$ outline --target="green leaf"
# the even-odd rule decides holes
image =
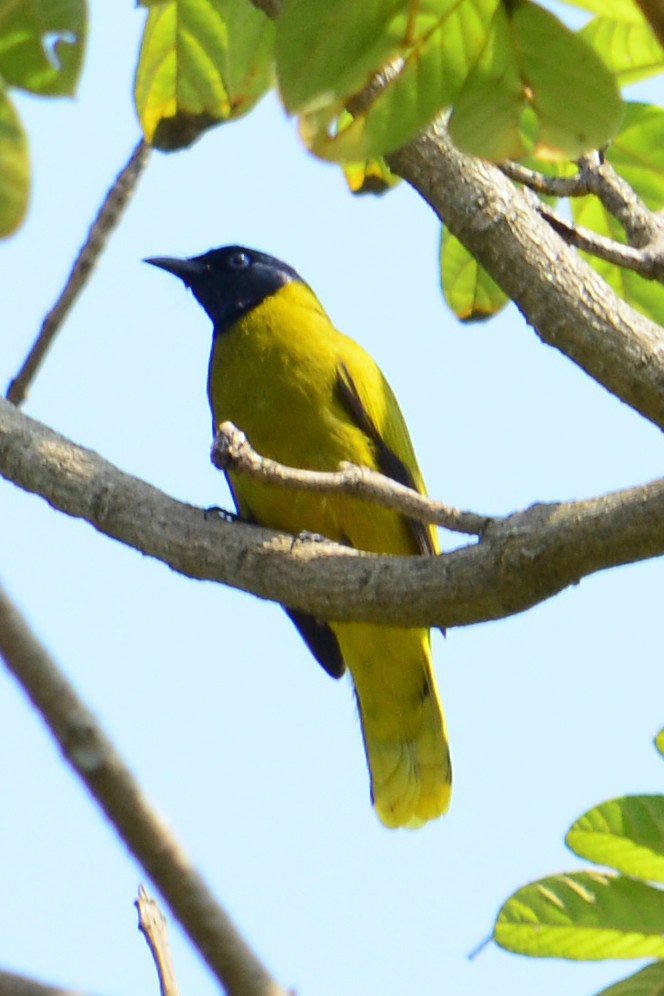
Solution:
[[[485,320],[493,316],[503,308],[509,299],[488,273],[448,229],[443,226],[440,253],[441,281],[444,297],[450,309],[460,320],[469,323]]]
[[[664,323],[664,285],[644,278],[634,271],[626,269],[585,253],[580,253],[588,262],[623,299],[659,324]],[[595,196],[571,198],[571,208],[574,221],[579,225],[619,242],[625,242],[625,236],[622,228],[613,216],[609,214]]]
[[[135,103],[146,140],[162,150],[179,149],[192,143],[204,130],[220,122],[236,118],[247,112],[271,85],[273,73],[272,55],[274,31],[273,23],[246,0],[166,0],[149,8],[135,81]]]
[[[406,32],[407,0],[328,0],[324,3],[313,3],[309,0],[285,0],[277,22],[275,50],[280,91],[286,108],[292,113],[309,113],[331,102],[342,102],[365,84],[372,73],[384,65],[399,49]]]
[[[468,153],[493,159],[516,158],[531,154],[543,159],[574,158],[606,144],[619,127],[622,115],[622,103],[614,78],[591,47],[550,13],[528,0],[511,0],[497,10],[492,21],[489,41],[456,100],[450,123],[450,133],[459,147]],[[534,148],[530,138],[533,117],[537,123]]]
[[[607,988],[596,994],[596,996],[661,996],[664,991],[664,962],[659,961],[648,965],[636,973]]]
[[[27,140],[18,117],[6,93],[0,91],[0,236],[5,236],[13,232],[21,223],[27,207],[29,191],[29,160]]]
[[[634,0],[563,0],[569,5],[581,8],[591,12],[618,19],[626,19],[624,20],[636,19],[640,16]]]
[[[509,950],[536,957],[560,957],[575,960],[596,960],[610,958],[664,957],[664,892],[644,883],[620,876],[587,872],[577,872],[548,877],[519,889],[501,908],[494,929],[494,939],[501,946]]]
[[[367,57],[346,68],[340,83],[333,83],[329,91],[320,90],[320,80],[325,79],[324,72],[311,67],[318,87],[307,88],[307,101],[301,92],[291,106],[306,106],[300,122],[301,136],[316,155],[335,161],[359,161],[383,155],[400,146],[439,111],[452,103],[461,85],[483,48],[491,18],[500,0],[419,0],[412,26],[407,25],[407,0],[400,0],[398,12],[388,0],[382,0],[382,6],[390,5],[393,16],[386,29],[392,47],[378,53],[372,49]],[[369,82],[373,73],[385,68],[385,59],[398,53],[400,58],[392,60],[370,102],[358,108],[352,101],[357,89]],[[314,58],[324,61],[328,58],[323,41],[330,47],[330,37],[336,50],[340,27],[327,35],[314,50]],[[352,0],[335,0],[327,5],[310,3],[306,0],[289,0],[313,9],[337,11]],[[284,68],[280,60],[278,68],[281,86],[293,96],[289,83],[284,82]],[[343,116],[343,110],[348,103],[354,115],[350,120]],[[354,0],[351,5],[356,12],[363,11],[365,5]],[[370,54],[376,63],[369,70]],[[383,54],[383,62],[374,57]]]
[[[596,863],[610,866],[628,875],[651,881],[664,882],[664,795],[636,795],[607,801],[586,812],[572,825],[566,837],[566,843],[575,853]]]
[[[608,160],[651,210],[659,210],[664,207],[664,108],[635,102],[626,104],[622,127],[607,149],[606,156]]]
[[[608,16],[600,16],[593,19],[579,32],[579,36],[592,46],[610,70],[615,74],[622,85],[626,85],[660,72],[664,69],[664,51],[658,42],[648,22],[641,16],[637,6],[633,2],[632,7],[637,16],[634,20],[614,19]]]
[[[85,0],[0,0],[0,74],[6,83],[40,95],[69,95],[74,93],[82,64],[87,20]]]
[[[655,744],[656,748],[660,754],[664,757],[664,728],[655,736]]]

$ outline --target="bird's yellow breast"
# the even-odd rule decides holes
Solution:
[[[307,286],[293,281],[273,294],[216,337],[210,361],[208,390],[216,424],[229,419],[245,432],[252,446],[262,454],[292,467],[334,471],[343,460],[378,469],[373,443],[351,418],[339,393],[339,371],[342,364],[349,370],[382,437],[394,437],[404,453],[397,454],[419,473],[397,402],[374,361],[358,344],[335,329],[313,293]],[[294,492],[232,473],[228,475],[240,513],[270,527],[296,533],[307,530],[374,552],[417,553],[407,526],[399,516],[352,498]]]

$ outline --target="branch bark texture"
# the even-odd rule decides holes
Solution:
[[[481,541],[437,557],[395,557],[370,555],[328,542],[294,541],[292,537],[245,524],[207,517],[202,510],[178,502],[149,485],[119,470],[93,452],[77,446],[0,399],[0,474],[25,490],[42,495],[55,509],[90,522],[97,530],[169,565],[175,570],[192,578],[221,582],[329,620],[363,620],[404,625],[453,627],[502,618],[525,610],[599,570],[664,554],[664,479],[585,501],[540,504],[489,523]]]

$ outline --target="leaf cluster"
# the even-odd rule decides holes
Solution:
[[[566,844],[578,856],[615,870],[587,870],[549,876],[519,889],[504,904],[498,915],[493,938],[506,949],[533,957],[558,957],[575,960],[621,959],[653,957],[658,959],[635,974],[604,990],[600,996],[631,996],[661,992],[664,985],[664,805],[663,795],[635,795],[613,799],[592,808],[575,821],[566,835]],[[654,741],[658,750],[664,756],[664,734],[663,730]]]

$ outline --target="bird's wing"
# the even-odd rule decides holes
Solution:
[[[388,414],[381,431],[369,409],[362,399],[361,391],[345,363],[341,362],[338,369],[338,392],[344,406],[354,422],[371,441],[376,455],[377,469],[386,476],[420,493],[424,493],[424,486],[405,422],[393,394],[385,382],[385,389],[389,392],[388,403]],[[427,555],[437,554],[438,550],[434,528],[412,519],[405,519],[420,554]]]

